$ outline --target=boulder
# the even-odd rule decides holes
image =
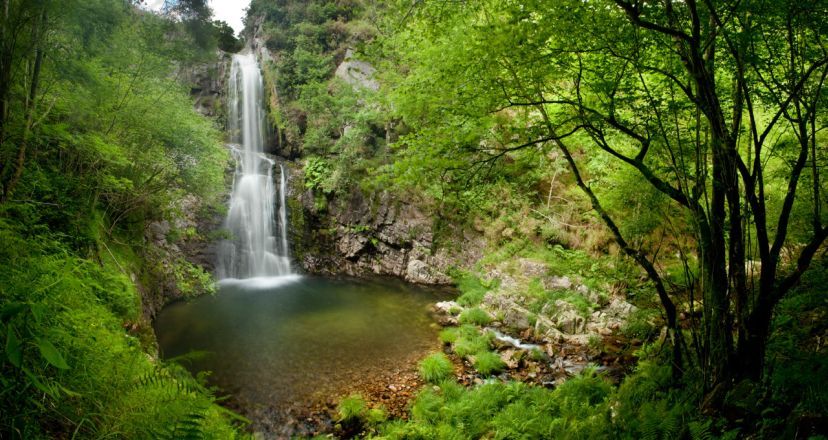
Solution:
[[[446,276],[425,262],[417,259],[413,259],[408,262],[406,270],[405,277],[407,281],[424,284],[447,284],[451,280]]]
[[[544,283],[544,287],[549,290],[560,289],[568,289],[572,288],[573,284],[569,277],[564,276],[562,277],[554,276],[546,279]]]
[[[357,256],[366,246],[369,241],[366,237],[356,234],[346,234],[340,238],[337,247],[340,253],[346,258],[351,259]]]
[[[353,50],[348,49],[343,62],[338,66],[335,72],[335,76],[340,79],[349,84],[355,88],[362,88],[375,91],[379,89],[379,84],[374,78],[376,70],[370,63],[354,59],[354,55]]]
[[[530,259],[522,258],[518,260],[520,270],[525,276],[530,277],[545,277],[548,271],[548,268],[546,264]]]

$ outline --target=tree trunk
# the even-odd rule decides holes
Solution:
[[[19,181],[22,176],[24,170],[28,144],[30,140],[34,117],[34,110],[38,92],[40,75],[44,54],[43,29],[46,25],[47,17],[47,9],[44,7],[41,13],[39,22],[35,24],[33,31],[34,40],[36,41],[35,52],[35,57],[29,92],[24,108],[24,130],[12,168],[4,170],[11,176],[4,179],[2,190],[4,191],[0,195],[0,203],[5,202],[12,194]]]
[[[765,306],[762,302],[753,312],[750,317],[744,325],[745,333],[740,339],[740,343],[737,349],[735,376],[736,380],[747,379],[755,381],[759,381],[763,374],[767,341],[769,334],[773,308]]]

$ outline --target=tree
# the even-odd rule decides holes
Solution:
[[[682,367],[681,349],[684,339],[676,323],[675,295],[663,282],[655,254],[637,245],[637,237],[627,237],[584,174],[583,155],[607,154],[614,166],[628,167],[685,214],[679,221],[695,239],[697,263],[689,262],[687,291],[692,306],[700,293],[704,319],[694,345],[713,403],[733,381],[761,378],[770,320],[775,306],[797,282],[828,235],[822,172],[825,156],[820,132],[825,126],[825,79],[828,74],[828,53],[823,40],[828,12],[823,1],[696,2],[650,1],[531,1],[518,3],[494,0],[476,3],[433,2],[405,8],[421,38],[406,30],[396,37],[403,58],[395,61],[411,70],[396,103],[407,125],[442,137],[430,146],[472,163],[487,162],[527,148],[558,148],[580,186],[624,252],[640,264],[654,283],[673,334],[676,375]],[[511,136],[492,136],[494,115],[506,115],[512,121]],[[810,221],[800,221],[794,213],[809,213]],[[463,129],[470,129],[473,136],[457,139]],[[417,144],[416,136],[407,136],[404,141]],[[452,123],[451,132],[436,127]]]

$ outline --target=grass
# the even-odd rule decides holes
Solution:
[[[657,336],[659,330],[653,322],[659,315],[659,311],[652,309],[638,308],[630,314],[620,331],[628,338],[636,338],[644,340],[650,340]]]
[[[496,353],[488,351],[484,351],[475,354],[473,366],[481,375],[488,376],[499,373],[505,369],[506,365]]]
[[[492,321],[492,317],[488,313],[481,309],[477,307],[473,307],[465,310],[460,314],[458,319],[461,324],[472,324],[480,326],[488,325]]]
[[[353,394],[343,399],[339,404],[337,408],[337,428],[343,436],[349,438],[354,436],[358,433],[385,421],[388,417],[384,407],[370,408],[365,400],[361,395]]]
[[[454,278],[458,288],[461,293],[457,300],[458,304],[467,307],[473,307],[479,305],[487,292],[497,287],[494,283],[487,283],[476,276],[468,273],[462,273]]]
[[[484,351],[488,350],[493,339],[493,334],[490,332],[481,333],[479,329],[473,325],[469,324],[465,324],[456,330],[456,339],[453,345],[454,352],[460,356],[465,357]]]
[[[439,334],[440,341],[444,344],[452,344],[456,342],[459,337],[459,332],[457,327],[448,327],[441,330]]]
[[[421,377],[426,381],[432,383],[438,383],[452,376],[454,370],[451,361],[442,353],[435,353],[423,359],[419,365],[419,372]]]
[[[362,396],[355,394],[344,398],[339,404],[337,409],[338,417],[337,421],[344,422],[350,422],[356,420],[361,419],[367,411],[367,406],[366,402]]]

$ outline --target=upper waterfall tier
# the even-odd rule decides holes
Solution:
[[[253,54],[234,55],[230,75],[228,99],[228,130],[231,139],[241,147],[233,148],[236,164],[232,194],[225,226],[232,236],[221,243],[218,255],[217,274],[219,279],[290,275],[291,273],[287,235],[285,198],[286,182],[285,168],[280,164],[279,187],[275,188],[273,172],[275,162],[264,155],[265,117],[262,75]]]

